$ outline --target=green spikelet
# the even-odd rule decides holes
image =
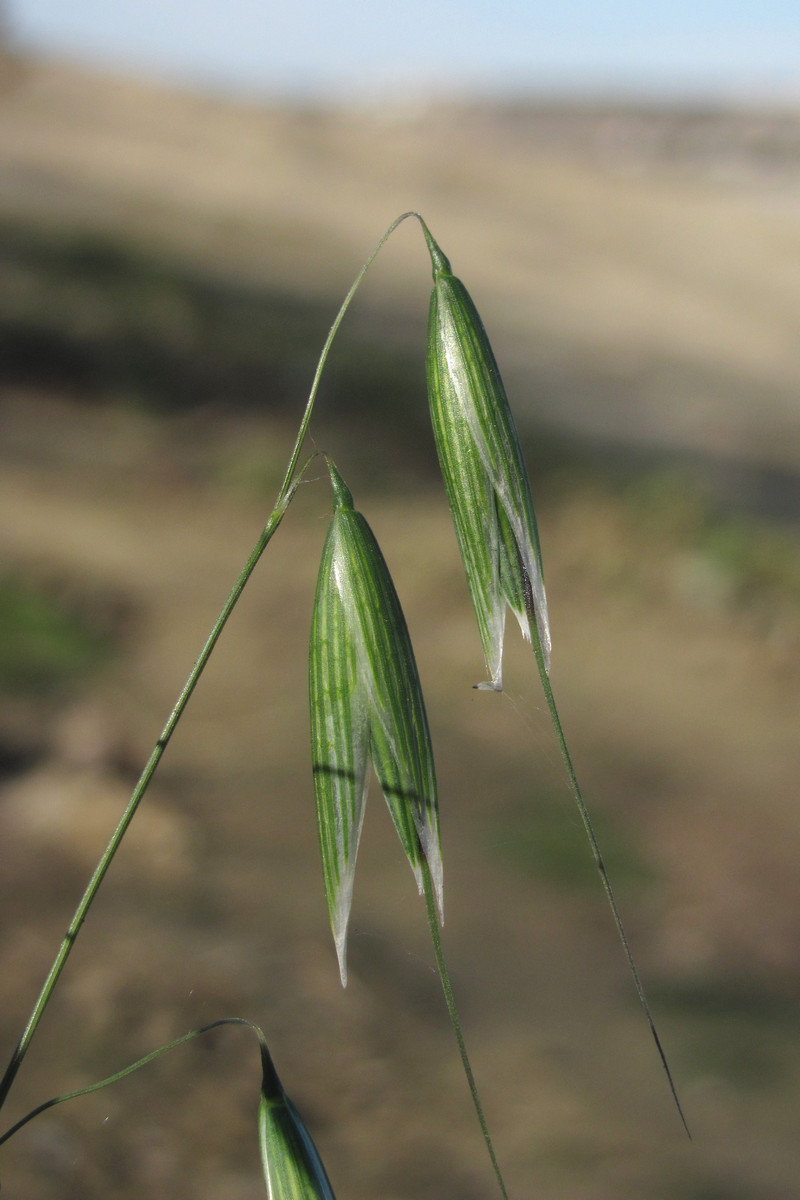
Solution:
[[[427,859],[442,914],[442,867],[439,843],[438,808],[432,749],[426,713],[414,655],[400,603],[380,549],[364,517],[354,509],[351,495],[333,466],[329,464],[336,508],[321,559],[310,636],[309,673],[312,758],[319,834],[328,907],[342,981],[346,985],[346,942],[357,850],[363,820],[368,760],[372,762],[402,844],[422,892],[421,854]]]
[[[506,603],[511,607],[526,638],[532,639],[531,615],[533,611],[545,662],[549,667],[550,637],[539,541],[528,476],[514,420],[491,346],[472,299],[429,232],[424,228],[433,267],[434,283],[429,312],[427,370],[430,410],[440,464],[491,680],[478,686],[502,690],[502,657]]]

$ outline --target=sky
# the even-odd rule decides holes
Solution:
[[[800,101],[800,2],[794,0],[625,0],[211,0],[0,0],[7,27],[16,46],[123,70],[138,71],[245,94],[321,98],[463,93],[501,94],[559,92],[737,98],[770,97]]]

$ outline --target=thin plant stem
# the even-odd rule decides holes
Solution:
[[[530,588],[526,586],[526,604],[532,636],[532,644],[542,687],[559,748],[566,770],[570,788],[577,807],[612,915],[615,927],[623,949],[639,1001],[643,1010],[661,1062],[666,1074],[671,1094],[687,1136],[691,1140],[692,1136],[660,1038],[631,948],[619,908],[601,852],[592,821],[580,787],[564,733],[546,665],[534,612]]]
[[[110,865],[162,758],[165,749],[185,709],[225,625],[265,549],[281,522],[299,482],[297,466],[308,429],[323,369],[339,326],[364,276],[387,239],[405,218],[419,214],[407,212],[397,218],[378,242],[356,277],[339,310],[328,335],[319,359],[297,436],[275,506],[247,561],[222,608],[135,787],[127,806],[81,898],[23,1032],[0,1083],[0,1109],[4,1103],[89,910]]]
[[[508,1194],[497,1158],[471,1065],[457,1009],[453,990],[443,951],[430,870],[425,855],[421,852],[422,875],[427,914],[437,968],[450,1020],[457,1042],[459,1053],[474,1107],[491,1162],[494,1174],[504,1200],[508,1200]]]
[[[262,1075],[266,1080],[275,1075],[274,1069],[263,1032],[259,1027],[246,1019],[233,1017],[219,1019],[184,1035],[161,1047],[103,1080],[73,1091],[59,1095],[37,1106],[0,1136],[0,1146],[6,1142],[28,1123],[43,1112],[66,1101],[85,1096],[102,1089],[123,1079],[163,1055],[196,1038],[222,1026],[233,1025],[241,1025],[250,1028],[256,1035],[259,1041],[262,1064]]]

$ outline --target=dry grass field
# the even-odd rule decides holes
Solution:
[[[0,643],[0,1039],[9,1054],[76,902],[202,642],[270,507],[319,346],[345,289],[375,239],[400,210],[419,208],[475,295],[507,371],[531,453],[554,624],[553,686],[695,1138],[683,1138],[573,811],[529,656],[511,629],[505,694],[473,692],[484,665],[423,420],[407,417],[388,449],[377,430],[399,379],[409,412],[425,410],[422,362],[428,270],[418,235],[405,226],[375,268],[333,369],[313,438],[333,453],[379,537],[407,612],[429,708],[440,780],[446,896],[445,940],[468,1041],[512,1196],[570,1200],[790,1200],[798,1193],[800,826],[797,807],[800,596],[796,487],[800,453],[800,220],[791,155],[763,164],[745,137],[697,156],[644,152],[619,113],[585,120],[571,139],[515,116],[413,107],[392,113],[272,111],[46,63],[8,65],[0,101],[3,360],[10,366],[0,394],[0,582],[6,640]],[[306,643],[315,574],[331,503],[323,482],[302,489],[226,632],[91,914],[6,1109],[9,1121],[52,1094],[88,1083],[196,1025],[233,1014],[263,1025],[285,1084],[311,1123],[338,1196],[356,1200],[486,1200],[495,1193],[434,973],[422,911],[381,800],[372,794],[356,887],[349,987],[341,992],[324,908],[307,752]],[[257,1053],[242,1030],[227,1030],[100,1094],[48,1112],[0,1151],[3,1197],[249,1200],[261,1195],[255,1136]],[[338,420],[334,402],[352,387],[367,397],[376,358],[374,412],[363,397]]]

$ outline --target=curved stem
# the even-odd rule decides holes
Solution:
[[[63,1102],[91,1094],[123,1079],[161,1056],[206,1033],[225,1025],[241,1025],[250,1028],[256,1035],[259,1041],[262,1064],[262,1076],[266,1082],[271,1083],[272,1079],[277,1080],[263,1031],[255,1024],[245,1019],[236,1017],[219,1019],[184,1035],[163,1046],[101,1081],[53,1098],[39,1105],[14,1124],[10,1129],[0,1136],[0,1145],[6,1142],[23,1127],[41,1113]]]
[[[294,474],[302,445],[308,429],[322,373],[334,339],[346,312],[357,290],[370,267],[385,243],[400,224],[410,217],[416,218],[425,230],[425,225],[421,216],[413,211],[407,211],[395,219],[377,243],[360,270],[349,290],[332,325],[320,356],[301,423],[298,438],[284,478],[281,494],[289,484]]]
[[[425,854],[421,853],[422,874],[427,914],[437,968],[451,1023],[457,1042],[459,1053],[474,1107],[487,1148],[495,1177],[504,1200],[508,1200],[508,1194],[495,1151],[470,1061],[455,1001],[454,993],[446,964],[437,917],[436,906],[430,869]]]

